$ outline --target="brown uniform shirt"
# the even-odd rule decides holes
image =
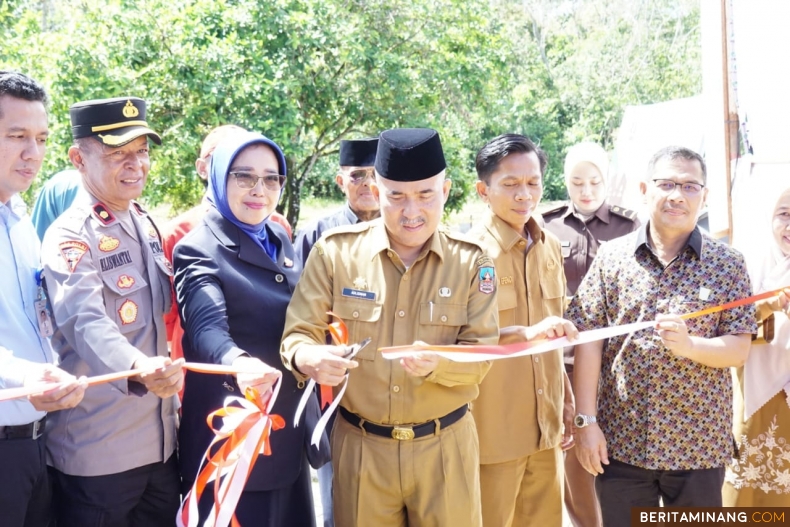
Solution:
[[[537,355],[493,361],[491,369],[480,387],[480,394],[473,406],[473,412],[478,428],[481,464],[500,463],[533,454],[538,451],[555,447],[561,442],[564,384],[561,349]],[[533,325],[552,315],[561,316],[564,308],[566,285],[561,263],[560,244],[554,236],[542,230],[534,218],[526,224],[531,240],[529,247],[523,233],[518,233],[497,216],[490,212],[470,234],[482,243],[486,251],[493,259],[499,275],[498,308],[501,328],[513,325]]]
[[[543,214],[546,229],[555,235],[560,240],[567,284],[567,295],[569,299],[574,296],[581,282],[591,265],[599,248],[603,243],[622,236],[636,230],[640,224],[636,212],[609,204],[605,201],[592,217],[586,221],[575,212],[570,201]],[[564,349],[564,361],[568,366],[568,372],[572,371],[574,360],[573,346]]]
[[[328,233],[313,246],[288,309],[281,352],[283,362],[300,381],[307,378],[290,366],[298,346],[305,344],[324,344],[330,309],[348,325],[350,343],[356,343],[370,336],[373,341],[356,356],[360,367],[351,371],[347,390],[340,405],[371,422],[391,425],[421,423],[441,417],[477,398],[479,384],[490,367],[489,363],[457,363],[442,359],[434,372],[425,378],[410,377],[398,361],[385,360],[377,351],[379,347],[410,344],[418,340],[433,344],[497,344],[499,336],[496,303],[496,276],[491,259],[473,241],[440,229],[431,237],[414,263],[407,269],[389,243],[389,238],[382,220],[338,228]]]
[[[560,240],[567,284],[567,293],[570,298],[574,295],[591,264],[601,244],[629,233],[637,229],[640,223],[635,212],[618,206],[613,206],[605,202],[586,223],[583,218],[575,213],[571,201],[543,213],[545,228]]]

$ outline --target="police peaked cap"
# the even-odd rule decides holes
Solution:
[[[390,129],[380,134],[375,163],[375,170],[384,178],[396,181],[418,181],[434,177],[447,168],[439,135],[436,130],[424,128],[407,129]]]
[[[94,137],[104,144],[113,147],[124,145],[143,135],[148,135],[157,145],[161,144],[161,138],[155,131],[148,127],[146,120],[146,101],[136,97],[121,97],[117,98],[92,100],[75,103],[70,108],[70,114],[73,138],[78,139],[88,137]]]

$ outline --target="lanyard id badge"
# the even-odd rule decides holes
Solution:
[[[53,334],[53,325],[45,291],[42,284],[42,269],[37,270],[35,277],[37,284],[37,299],[34,303],[34,307],[40,335],[44,338],[50,338]]]

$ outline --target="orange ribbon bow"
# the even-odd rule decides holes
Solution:
[[[279,381],[268,402],[264,402],[258,391],[253,388],[247,388],[244,398],[227,396],[223,407],[208,415],[207,422],[215,435],[205,454],[205,462],[199,472],[192,488],[187,494],[179,509],[176,523],[178,527],[197,527],[199,519],[198,503],[207,485],[214,481],[214,505],[204,525],[215,527],[226,527],[229,523],[234,527],[241,527],[234,512],[249,477],[259,454],[272,455],[269,441],[271,432],[282,428],[286,425],[282,416],[270,414],[280,386]],[[214,417],[223,418],[222,427],[218,429],[214,427]],[[212,450],[220,444],[219,448],[211,455]]]

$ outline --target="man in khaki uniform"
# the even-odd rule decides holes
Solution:
[[[445,162],[438,133],[425,129],[398,129],[381,133],[376,160],[376,193],[382,208],[382,219],[336,229],[315,243],[288,310],[282,348],[282,360],[301,382],[310,377],[322,384],[338,385],[350,367],[349,382],[332,435],[332,454],[336,485],[334,499],[335,523],[340,526],[372,525],[381,526],[426,525],[481,526],[477,433],[468,406],[478,395],[478,386],[489,368],[489,363],[461,364],[429,354],[396,362],[382,359],[377,348],[423,341],[432,344],[497,344],[499,337],[495,290],[498,276],[492,263],[479,246],[438,227],[451,182],[445,179]],[[372,341],[353,361],[343,358],[346,348],[324,345],[330,309],[347,323],[351,344],[372,337]]]
[[[500,527],[533,525],[558,526],[562,524],[563,457],[561,449],[572,446],[571,426],[574,412],[569,380],[563,369],[562,349],[537,355],[496,361],[480,387],[480,395],[472,408],[480,439],[481,483],[483,519],[485,527]],[[491,209],[470,235],[481,242],[494,261],[499,276],[498,307],[501,327],[519,325],[523,340],[577,333],[572,324],[560,318],[564,309],[566,287],[559,241],[551,234],[542,230],[532,215],[541,198],[546,155],[526,137],[508,133],[494,139],[481,149],[476,158],[477,192]]]

